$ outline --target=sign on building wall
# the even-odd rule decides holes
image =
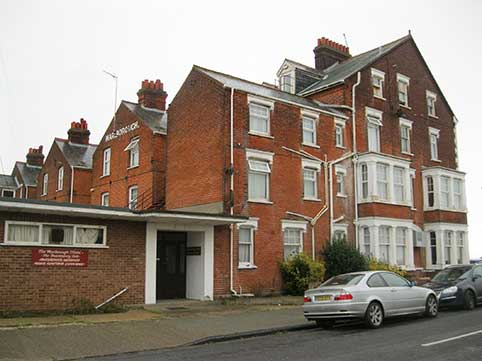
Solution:
[[[41,249],[32,249],[32,265],[35,266],[63,267],[86,267],[88,263],[88,250],[55,249],[48,248],[46,249],[39,248]]]
[[[186,250],[186,255],[189,256],[200,256],[201,254],[201,247],[187,247]]]
[[[116,130],[110,133],[105,136],[105,142],[115,139],[119,137],[135,130],[139,128],[139,124],[136,120],[136,122],[130,124],[122,128]]]

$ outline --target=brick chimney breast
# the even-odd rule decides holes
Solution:
[[[138,103],[143,106],[149,108],[153,108],[164,111],[166,108],[166,102],[167,94],[163,88],[163,83],[158,79],[155,81],[150,81],[146,79],[141,84],[141,89],[137,92],[138,98]]]
[[[44,162],[43,147],[41,144],[38,148],[29,148],[28,154],[26,156],[26,161],[27,165],[38,166],[42,166]]]
[[[314,49],[315,57],[315,65],[316,69],[321,71],[329,67],[337,62],[341,62],[350,58],[351,56],[348,47],[330,40],[330,39],[323,37],[318,39],[317,45]]]
[[[71,123],[71,127],[68,131],[68,140],[72,143],[83,144],[88,145],[89,143],[90,132],[88,129],[88,124],[82,117],[79,122],[75,122],[75,121]]]

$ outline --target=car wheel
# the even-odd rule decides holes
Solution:
[[[334,321],[332,320],[316,320],[316,325],[324,329],[332,329],[334,325]]]
[[[437,316],[438,312],[438,304],[437,300],[435,296],[431,294],[431,295],[428,296],[426,303],[425,311],[425,315],[426,317],[430,317],[432,318]]]
[[[475,307],[475,297],[472,291],[469,290],[464,293],[464,305],[463,305],[465,310],[473,310]]]
[[[378,302],[371,302],[369,305],[365,314],[365,323],[367,327],[375,329],[375,328],[379,328],[382,324],[383,323],[384,315],[382,305]]]

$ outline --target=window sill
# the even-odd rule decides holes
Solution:
[[[56,193],[63,191],[63,189],[58,189],[57,188]]]
[[[257,269],[257,266],[252,264],[239,264],[238,266],[238,270],[253,270]]]
[[[248,199],[248,202],[251,203],[255,203],[271,205],[274,203],[268,200],[260,199]]]
[[[0,242],[0,246],[11,246],[18,247],[16,246],[24,247],[28,247],[49,248],[74,248],[79,249],[77,248],[86,249],[107,249],[110,247],[106,245],[65,245],[45,244],[31,243],[11,242],[7,242],[9,241],[1,243]]]
[[[248,133],[249,135],[261,137],[270,139],[274,139],[274,137],[268,134],[255,132],[253,131],[249,131]]]
[[[381,100],[386,101],[386,98],[380,96],[374,95],[372,96],[376,99],[377,99]]]
[[[431,159],[431,161],[440,163],[443,162],[439,159]]]
[[[438,119],[440,118],[436,115],[427,114],[428,116],[429,117],[434,119]]]
[[[304,202],[305,201],[320,202],[321,202],[321,199],[317,198],[315,198],[303,197]]]
[[[302,145],[305,146],[306,146],[319,149],[320,147],[320,146],[316,144],[306,143],[303,142]]]
[[[346,147],[342,145],[336,145],[336,148],[342,149],[346,149]]]
[[[347,194],[345,194],[337,193],[336,196],[342,198],[347,198],[348,197]]]
[[[401,154],[406,155],[413,157],[415,155],[413,153],[409,152],[402,151]]]
[[[139,167],[139,165],[134,165],[136,166],[131,166],[126,169],[129,170],[134,169]]]
[[[399,106],[409,110],[413,110],[412,109],[411,107],[407,105],[399,104]]]
[[[98,178],[100,179],[105,178],[110,176],[110,174],[104,174],[106,175],[102,175]]]

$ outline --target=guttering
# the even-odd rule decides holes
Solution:
[[[286,146],[282,146],[282,149],[296,154],[300,156],[305,158],[309,158],[313,160],[318,161],[321,163],[324,163],[325,161],[318,158],[319,157],[314,156],[307,152],[306,152],[303,150],[298,151],[287,147]]]
[[[354,193],[354,212],[355,242],[355,246],[358,250],[358,245],[359,241],[358,236],[358,200],[357,177],[357,162],[358,156],[356,138],[356,108],[355,104],[356,96],[356,89],[361,82],[361,73],[360,70],[357,74],[357,82],[353,85],[352,90],[352,119],[353,151],[354,155],[353,160],[353,171]]]
[[[234,212],[234,143],[234,102],[234,89],[235,88],[231,87],[230,104],[230,215],[232,216]],[[233,271],[234,263],[234,227],[232,223],[230,226],[230,292],[234,295],[238,295],[234,287],[234,269]]]
[[[71,176],[70,193],[70,203],[73,203],[73,195],[74,179],[74,168],[75,167],[71,166]]]

